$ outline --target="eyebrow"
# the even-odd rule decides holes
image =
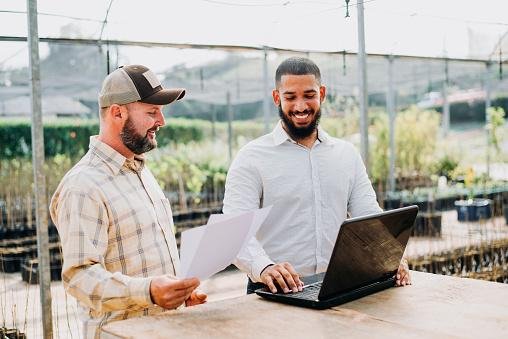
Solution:
[[[318,92],[314,89],[308,89],[310,90],[306,90],[305,89],[304,94],[316,93]],[[292,95],[296,93],[295,91],[286,91],[281,94],[285,95]]]

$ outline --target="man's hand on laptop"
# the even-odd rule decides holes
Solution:
[[[260,277],[261,277],[263,283],[268,286],[268,287],[272,293],[277,293],[277,288],[275,284],[276,283],[284,293],[297,292],[303,290],[303,283],[300,279],[298,273],[294,269],[291,264],[285,262],[267,266],[262,272]]]
[[[399,266],[398,270],[396,274],[396,286],[401,286],[410,285],[411,283],[411,278],[409,272],[408,264],[406,259],[402,259]]]

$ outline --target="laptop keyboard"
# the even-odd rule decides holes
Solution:
[[[322,283],[322,281],[320,281],[315,283],[305,286],[303,290],[302,291],[288,294],[287,295],[293,298],[312,300],[317,300]]]

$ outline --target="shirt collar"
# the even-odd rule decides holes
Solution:
[[[286,141],[291,140],[291,139],[285,130],[283,129],[281,120],[279,120],[274,129],[272,133],[274,142],[274,145],[277,146],[281,144]]]
[[[280,119],[272,132],[274,144],[276,146],[280,145],[286,141],[294,142],[284,129],[282,126],[282,122]],[[335,140],[318,125],[317,130],[318,128],[318,137],[317,141],[321,143],[328,144],[334,144]]]
[[[118,174],[123,167],[133,170],[137,172],[141,171],[144,166],[144,155],[135,155],[134,160],[128,159],[121,154],[110,146],[103,142],[99,140],[97,135],[90,137],[89,149],[106,163],[110,168],[114,175]]]
[[[318,125],[318,140],[322,143],[326,145],[332,145],[336,143],[337,142],[336,139],[332,138],[331,136]]]

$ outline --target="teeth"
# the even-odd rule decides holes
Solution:
[[[294,116],[298,119],[304,120],[305,119],[310,115],[308,114],[295,114]]]

